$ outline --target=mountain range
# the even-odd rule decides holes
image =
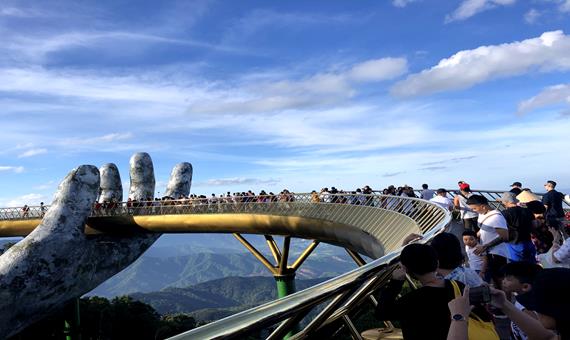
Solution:
[[[228,277],[201,283],[184,288],[168,288],[155,292],[129,294],[133,298],[148,304],[161,314],[186,313],[191,314],[197,321],[210,321],[219,319],[262,303],[276,299],[276,283],[272,277],[258,277]],[[296,290],[301,290],[326,280],[329,278],[319,278],[307,280],[296,280]]]
[[[111,278],[92,291],[87,294],[111,298],[115,296],[137,293],[144,293],[160,291],[166,288],[184,288],[204,282],[231,276],[249,277],[256,276],[270,276],[270,272],[251,254],[247,252],[231,235],[176,235],[176,237],[161,243],[160,240],[136,261],[124,270]],[[321,243],[297,272],[297,279],[312,279],[336,276],[357,267],[342,248]],[[292,242],[290,262],[302,251],[309,241],[296,239]],[[267,246],[263,238],[248,236],[248,240],[271,260],[271,255],[265,250]],[[186,240],[186,243],[176,241]]]

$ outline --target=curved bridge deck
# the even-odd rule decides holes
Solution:
[[[308,239],[314,239],[348,248],[372,258],[378,258],[398,248],[401,239],[411,233],[422,233],[431,229],[446,216],[446,210],[421,199],[379,195],[332,195],[326,199],[332,203],[313,202],[310,194],[294,194],[278,202],[272,197],[251,197],[248,202],[230,202],[224,201],[212,202],[204,199],[114,203],[107,207],[98,207],[94,209],[86,224],[86,234],[107,233],[125,233],[143,231],[165,233],[237,233],[287,235]],[[49,207],[30,207],[26,212],[20,208],[0,208],[0,236],[25,236],[40,224],[42,216]]]
[[[85,230],[87,234],[112,233],[128,235],[134,232],[185,233],[241,233],[294,236],[335,244],[368,256],[376,260],[350,272],[308,289],[181,334],[171,339],[240,339],[249,334],[273,327],[267,339],[279,339],[293,330],[304,317],[318,305],[326,303],[325,307],[301,330],[293,338],[311,338],[317,336],[324,326],[340,322],[342,327],[346,327],[354,339],[361,338],[351,320],[352,315],[367,301],[377,303],[370,293],[386,283],[393,269],[392,263],[397,259],[401,250],[400,241],[410,233],[423,234],[425,242],[448,225],[451,220],[450,212],[430,202],[418,199],[383,195],[359,195],[349,194],[329,195],[324,202],[315,202],[311,194],[292,194],[285,197],[249,197],[247,201],[209,201],[204,199],[154,202],[124,202],[105,207],[96,206],[87,221]],[[40,225],[42,216],[49,207],[29,207],[29,209],[15,208],[0,209],[0,236],[25,236]]]

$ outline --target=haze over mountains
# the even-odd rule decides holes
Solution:
[[[156,292],[166,288],[184,288],[200,283],[231,276],[251,277],[256,276],[270,276],[270,272],[231,235],[215,234],[197,234],[195,235],[165,235],[140,258],[127,268],[87,294],[108,297],[120,296],[126,294]],[[297,272],[297,279],[312,279],[333,277],[357,267],[342,248],[321,243]],[[258,248],[268,259],[272,260],[264,238],[260,236],[248,235],[248,240]],[[310,241],[293,239],[291,250],[290,263],[297,257]],[[276,241],[281,245],[281,240],[277,237]]]
[[[161,314],[189,313],[198,321],[213,321],[271,300],[276,299],[276,287],[275,280],[271,277],[257,277],[228,277],[202,283],[185,288],[167,288],[157,292],[130,294],[133,298],[148,304]],[[296,290],[301,290],[326,280],[329,278],[319,278],[307,280],[296,280]]]

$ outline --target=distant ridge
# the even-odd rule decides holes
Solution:
[[[159,258],[144,255],[134,263],[122,272],[116,275],[86,295],[95,295],[109,298],[117,296],[135,293],[142,293],[159,291],[168,287],[186,287],[200,283],[225,277],[234,276],[248,277],[253,276],[270,276],[269,271],[249,253],[199,253],[173,257]],[[332,277],[356,268],[355,264],[347,257],[326,253],[318,255],[314,253],[303,265],[297,273],[297,279],[311,279],[323,277]]]
[[[265,302],[274,300],[276,296],[276,287],[275,280],[271,277],[255,276],[257,277],[228,277],[201,283],[185,288],[168,288],[155,292],[129,294],[135,299],[149,304],[161,314],[190,313],[199,321],[212,321]],[[297,290],[301,290],[326,280],[329,278],[319,278],[307,280],[296,280]]]

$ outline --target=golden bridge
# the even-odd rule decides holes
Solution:
[[[329,195],[326,201],[317,201],[308,193],[283,196],[260,196],[228,200],[210,201],[206,199],[115,203],[107,206],[94,208],[85,225],[85,233],[89,235],[102,234],[128,235],[133,232],[164,233],[232,233],[276,278],[280,299],[206,325],[176,336],[171,339],[195,339],[238,338],[269,328],[267,339],[277,339],[289,334],[294,338],[305,338],[315,336],[326,326],[346,327],[355,339],[362,338],[351,318],[362,302],[378,303],[370,293],[385,284],[393,269],[391,265],[398,257],[402,240],[411,233],[423,235],[421,242],[425,242],[448,225],[451,219],[450,212],[426,200],[385,195],[365,195],[347,194]],[[295,272],[321,241],[345,248],[360,267],[352,271],[300,292],[293,293]],[[37,227],[49,206],[0,209],[0,236],[25,236]],[[273,258],[268,258],[245,239],[242,234],[263,234]],[[289,247],[292,236],[312,241],[297,259],[289,259]],[[274,239],[275,235],[284,236],[281,248]],[[367,265],[361,255],[369,256],[374,260]],[[303,321],[303,327],[299,327],[300,321],[310,315],[311,320]],[[310,313],[320,305],[318,313]]]

